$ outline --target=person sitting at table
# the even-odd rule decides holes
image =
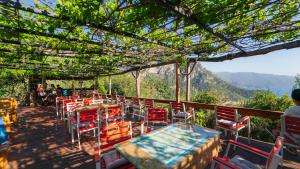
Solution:
[[[46,95],[45,91],[42,85],[43,84],[38,84],[36,91],[37,93],[37,98],[38,102],[40,105],[44,105],[43,99]]]
[[[62,96],[62,91],[63,89],[59,86],[61,85],[57,85],[56,90],[57,97],[58,96]]]
[[[295,89],[294,91],[293,89],[291,96],[293,101],[295,105],[292,107],[288,108],[285,112],[283,116],[291,116],[295,117],[300,118],[300,89]],[[296,155],[297,153],[297,149],[294,147],[287,147],[287,150],[292,154]],[[296,135],[294,134],[290,136],[294,138],[296,142],[300,144],[300,135]],[[284,132],[286,132],[285,130]]]

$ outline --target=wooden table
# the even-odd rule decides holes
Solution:
[[[195,125],[180,123],[175,123],[142,136],[125,143],[121,144],[115,148],[129,161],[139,169],[145,169],[149,168],[156,169],[167,169],[171,168],[180,169],[184,168],[203,169],[207,167],[212,162],[212,157],[217,156],[220,149],[220,140],[219,138],[220,132],[210,129],[200,127]]]

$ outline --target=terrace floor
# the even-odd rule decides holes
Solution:
[[[95,169],[94,155],[94,147],[96,138],[87,135],[82,138],[82,151],[78,149],[77,144],[72,144],[69,134],[67,132],[66,127],[62,124],[56,125],[56,118],[55,109],[51,107],[44,108],[40,107],[22,107],[20,109],[18,126],[16,126],[14,131],[10,136],[11,145],[8,156],[9,166],[8,164],[8,169],[49,169],[53,168],[62,169],[60,168],[69,169]],[[291,168],[296,169],[300,168],[300,153],[298,157],[291,156],[284,152],[284,157],[285,159],[283,168]],[[256,141],[252,141],[251,146],[269,151],[272,145],[267,143]],[[256,163],[263,163],[264,161],[246,152],[240,152],[251,159],[255,159]],[[246,142],[244,138],[239,138],[239,141]]]

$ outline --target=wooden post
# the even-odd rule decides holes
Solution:
[[[176,96],[176,102],[180,102],[180,65],[177,63],[175,64],[176,68],[176,94],[175,92]]]
[[[110,75],[109,77],[109,95],[113,94],[112,93],[111,90],[112,90],[111,77]]]
[[[136,97],[140,97],[140,84],[141,80],[140,75],[140,71],[138,70],[137,69],[135,78],[136,80]]]
[[[190,100],[190,62],[188,62],[186,66],[186,101],[189,102]]]

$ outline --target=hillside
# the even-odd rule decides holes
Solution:
[[[194,70],[191,75],[191,92],[192,98],[197,92],[202,91],[211,91],[215,94],[219,96],[223,96],[224,101],[225,100],[237,100],[250,97],[254,92],[255,91],[243,89],[234,86],[217,77],[211,72],[202,67],[200,64],[197,64]],[[167,83],[171,89],[175,89],[175,69],[173,65],[167,65],[169,66],[165,66],[154,68],[153,68],[143,71],[143,75],[145,79],[150,79],[154,77],[158,78],[161,80],[165,81],[166,85]],[[182,95],[184,95],[185,91],[185,79],[186,78],[182,77],[182,82],[181,87]]]
[[[240,88],[252,90],[256,90],[261,89],[266,90],[270,90],[277,94],[277,95],[290,94],[293,85],[295,81],[295,77],[291,76],[279,75],[268,74],[264,74],[248,72],[240,72],[236,73],[222,72],[218,72],[213,74],[230,84]]]

